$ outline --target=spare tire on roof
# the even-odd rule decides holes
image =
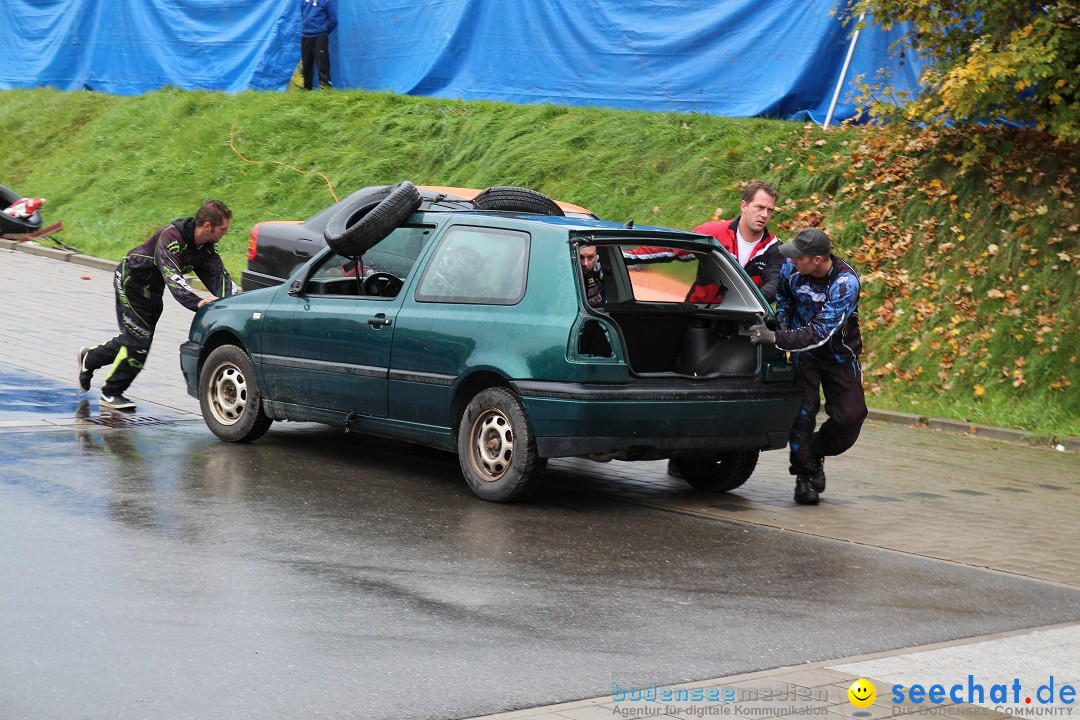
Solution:
[[[329,247],[340,255],[351,257],[360,256],[402,224],[421,205],[421,194],[410,181],[404,181],[396,185],[373,187],[350,198],[329,218],[324,230],[324,237]]]
[[[564,213],[555,201],[543,194],[527,188],[508,186],[495,186],[484,190],[473,199],[473,203],[479,210],[497,210],[523,212],[544,215],[564,216]]]

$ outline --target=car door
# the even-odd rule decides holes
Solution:
[[[296,287],[280,291],[263,315],[259,363],[266,396],[276,401],[374,417],[387,417],[387,379],[396,318],[403,298],[403,284],[432,230],[428,227],[402,227],[396,230],[367,253],[360,263],[327,250],[319,257]]]

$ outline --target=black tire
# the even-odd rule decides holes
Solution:
[[[329,247],[337,253],[347,257],[358,257],[384,238],[403,223],[421,205],[421,195],[412,182],[404,181],[396,185],[372,188],[369,193],[360,193],[343,204],[329,219],[324,230],[324,237]]]
[[[674,462],[684,480],[696,489],[708,492],[728,492],[741,486],[751,477],[759,458],[760,451],[756,450],[726,452],[714,458],[675,458]]]
[[[260,393],[256,384],[253,366],[245,351],[235,345],[223,345],[212,351],[203,365],[199,380],[199,397],[203,418],[210,430],[220,439],[231,442],[250,442],[264,435],[272,423],[272,419],[263,411]]]
[[[495,210],[524,212],[542,215],[564,216],[562,209],[550,198],[536,191],[525,188],[509,186],[495,186],[484,190],[474,198],[473,203],[479,210]]]
[[[458,427],[457,446],[460,465],[471,490],[482,499],[494,502],[509,502],[525,498],[536,489],[539,484],[546,462],[538,457],[534,436],[523,406],[515,394],[504,387],[492,387],[479,392],[469,403]]]

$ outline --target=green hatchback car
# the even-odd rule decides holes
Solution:
[[[776,349],[750,344],[748,328],[763,318],[772,321],[772,309],[735,260],[710,237],[659,227],[635,227],[585,216],[565,217],[553,203],[490,203],[417,193],[411,185],[407,203],[383,192],[373,207],[360,190],[323,213],[327,245],[281,285],[230,296],[199,309],[179,356],[189,393],[199,399],[206,425],[221,439],[240,443],[261,437],[276,420],[315,422],[456,452],[469,487],[482,499],[504,502],[522,498],[537,486],[548,458],[583,457],[601,461],[673,459],[685,480],[701,490],[726,491],[742,485],[752,474],[760,451],[783,448],[801,398],[788,357]]]

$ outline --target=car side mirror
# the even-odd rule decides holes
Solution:
[[[288,295],[295,297],[300,296],[303,288],[303,279],[297,279],[292,282],[288,291]]]

